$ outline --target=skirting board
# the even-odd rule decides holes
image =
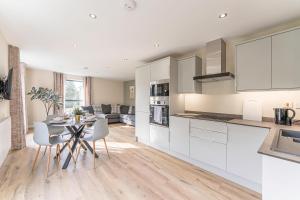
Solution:
[[[0,167],[1,167],[11,147],[11,119],[12,118],[8,117],[0,121],[0,131],[1,129],[0,136],[1,137],[0,144]]]

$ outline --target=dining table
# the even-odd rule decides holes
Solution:
[[[74,152],[78,145],[83,142],[85,144],[81,147],[85,150],[89,149],[88,150],[93,154],[93,149],[89,144],[87,141],[81,139],[84,135],[84,130],[85,126],[89,126],[93,124],[96,120],[97,119],[89,120],[80,120],[80,122],[76,122],[75,120],[71,119],[72,120],[58,121],[50,121],[46,124],[51,128],[59,128],[59,127],[63,128],[63,127],[67,129],[68,133],[66,134],[70,134],[70,137],[60,150],[61,154],[70,143],[72,140],[73,142],[71,149],[71,152],[69,152],[67,157],[65,161],[64,162],[62,169],[67,169],[68,166],[72,157],[72,153],[74,156]],[[95,157],[98,158],[98,156],[96,152],[95,153]],[[57,155],[54,157],[56,158],[59,156]]]

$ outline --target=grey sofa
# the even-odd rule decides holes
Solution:
[[[108,120],[108,123],[124,123],[130,125],[135,126],[135,108],[134,106],[120,105],[109,105],[102,104],[99,106],[100,105],[86,106],[81,108],[85,111],[89,113],[94,114],[99,118],[104,118]]]

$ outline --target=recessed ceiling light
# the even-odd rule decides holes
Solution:
[[[128,58],[124,58],[123,61],[128,61]]]
[[[123,0],[123,5],[125,9],[130,10],[134,10],[136,7],[136,1],[134,0]]]
[[[153,45],[158,48],[160,45],[158,42]]]
[[[84,70],[88,70],[88,67],[83,67]]]
[[[94,14],[90,13],[89,16],[90,18],[95,19],[98,17]]]
[[[228,14],[227,13],[223,13],[219,15],[219,18],[223,18],[227,17]]]
[[[73,47],[76,48],[77,46],[77,44],[75,43],[73,43]]]

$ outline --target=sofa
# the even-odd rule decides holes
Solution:
[[[83,111],[92,114],[96,115],[96,117],[100,118],[104,118],[108,120],[108,123],[124,123],[128,125],[135,126],[135,107],[133,106],[121,105],[101,104],[102,105],[82,106]]]

